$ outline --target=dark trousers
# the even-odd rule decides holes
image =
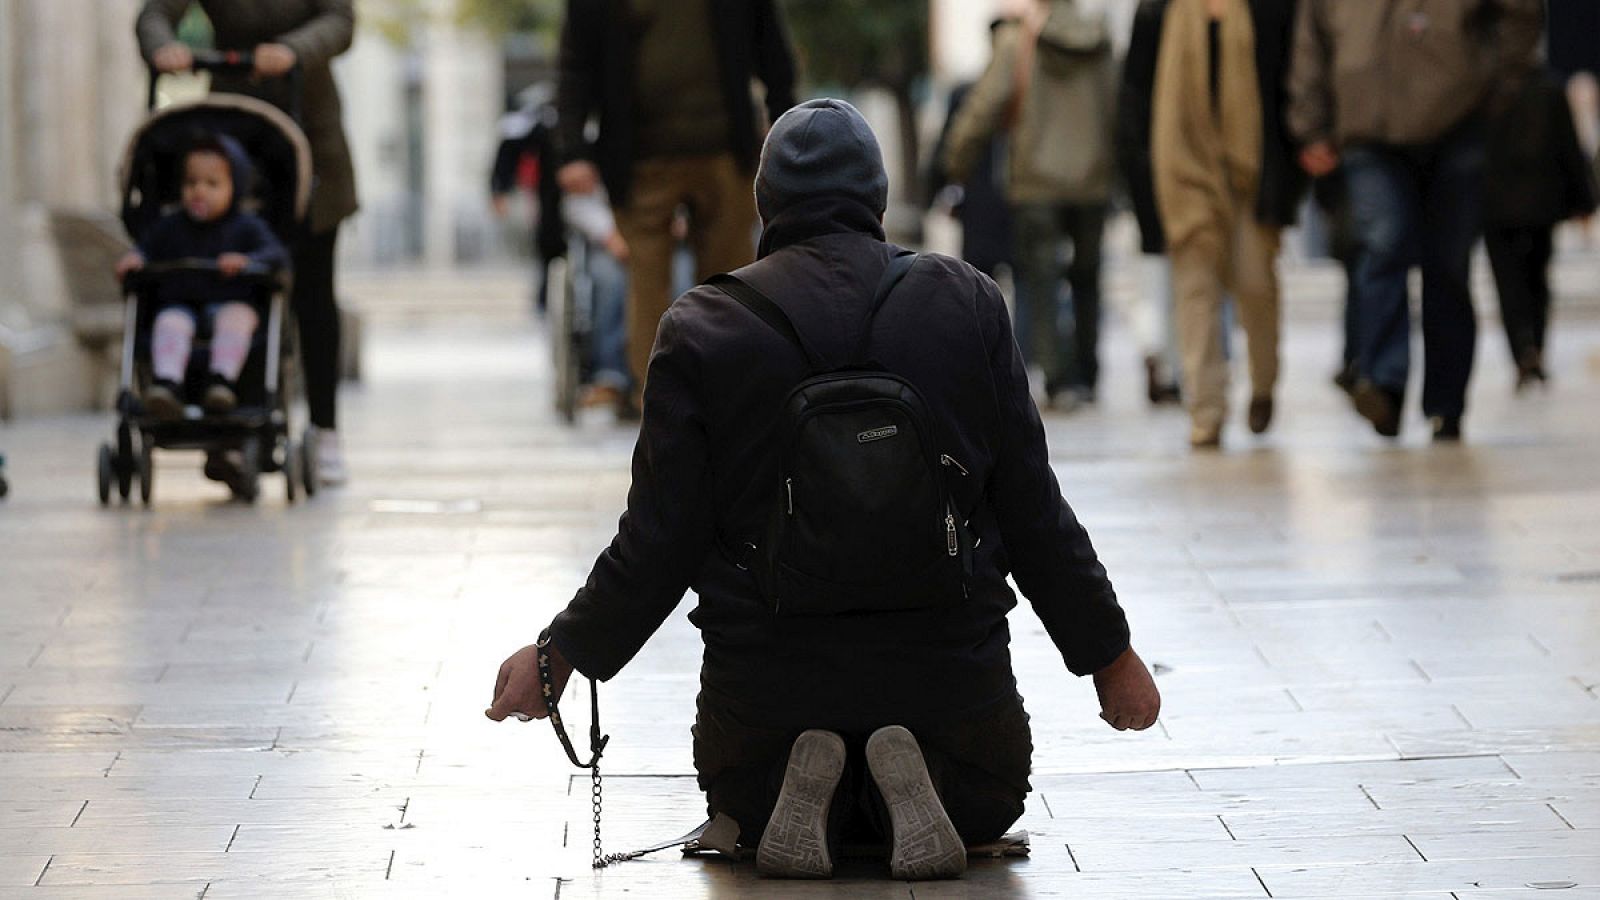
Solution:
[[[1100,205],[1023,204],[1013,209],[1017,314],[1014,327],[1025,360],[1044,369],[1047,390],[1052,394],[1067,387],[1095,388],[1098,377],[1097,347],[1101,309],[1101,262],[1105,209]],[[1065,245],[1070,245],[1071,257],[1065,268],[1072,322],[1070,333],[1064,333],[1060,325],[1062,268],[1061,253]]]
[[[1343,157],[1354,228],[1359,242],[1356,270],[1355,361],[1358,374],[1389,390],[1403,392],[1408,379],[1410,360],[1410,314],[1407,277],[1413,264],[1422,267],[1422,327],[1425,361],[1422,409],[1426,416],[1461,416],[1475,351],[1476,323],[1470,289],[1470,258],[1481,229],[1481,184],[1486,163],[1482,129],[1470,123],[1432,144],[1410,148],[1370,144],[1351,146]]]
[[[337,226],[324,232],[306,234],[293,247],[294,276],[291,303],[297,321],[301,363],[312,425],[329,430],[336,428],[336,394],[339,380],[340,344],[340,319],[334,291],[335,254],[338,230]]]
[[[968,845],[996,840],[1021,816],[1028,791],[1032,746],[1028,717],[1016,695],[972,715],[932,724],[906,725],[919,742],[935,789],[957,831]],[[695,765],[712,814],[724,813],[739,823],[742,846],[757,847],[780,792],[791,745],[807,726],[775,727],[756,725],[715,695],[701,691],[693,734]],[[829,829],[847,841],[872,843],[890,838],[886,812],[864,760],[864,747],[870,732],[839,732],[846,742],[847,763],[834,803]]]
[[[1484,235],[1497,289],[1501,315],[1513,360],[1520,366],[1539,365],[1544,350],[1551,295],[1548,277],[1548,268],[1553,252],[1553,230],[1551,226],[1490,227]]]

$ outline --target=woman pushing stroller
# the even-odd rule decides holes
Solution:
[[[157,290],[158,311],[151,334],[152,380],[141,397],[145,408],[155,418],[171,421],[182,417],[186,399],[183,389],[197,326],[195,309],[203,309],[211,324],[209,372],[200,404],[207,413],[227,414],[238,406],[238,382],[260,320],[250,300],[252,287],[234,278],[253,264],[273,271],[288,265],[288,253],[263,219],[240,208],[240,200],[248,194],[253,167],[240,144],[228,136],[200,133],[191,143],[182,159],[181,208],[160,218],[116,267],[120,279],[150,263],[185,260],[215,260],[217,271],[185,271],[163,277]]]

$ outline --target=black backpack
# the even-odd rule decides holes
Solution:
[[[786,396],[778,422],[779,477],[762,547],[747,542],[733,558],[753,570],[776,615],[793,616],[946,608],[966,600],[972,548],[970,532],[950,486],[967,475],[965,468],[938,448],[939,432],[915,386],[869,359],[872,321],[891,292],[916,262],[916,253],[904,252],[892,259],[876,290],[858,346],[844,366],[822,372],[805,347],[788,317],[775,302],[733,275],[719,275],[708,282],[744,305],[799,349],[812,372]]]

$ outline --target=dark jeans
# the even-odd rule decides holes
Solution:
[[[318,428],[332,429],[336,428],[336,396],[340,372],[340,319],[334,291],[335,254],[338,228],[323,232],[304,235],[292,249],[294,269],[291,303],[298,326],[300,356],[311,423]]]
[[[1105,211],[1102,205],[1024,204],[1013,209],[1015,234],[1016,336],[1026,363],[1042,367],[1050,394],[1067,387],[1095,388],[1098,377],[1097,347],[1101,309],[1101,261]],[[1064,334],[1061,328],[1061,253],[1064,241],[1070,243],[1071,256],[1066,268],[1066,282],[1070,289],[1071,331]]]
[[[1003,835],[1022,814],[1029,785],[1032,745],[1027,715],[1018,696],[1014,695],[975,714],[933,724],[906,725],[919,742],[934,786],[956,830],[967,844],[989,842]],[[693,730],[694,759],[701,789],[706,792],[709,813],[724,813],[739,823],[742,846],[757,847],[780,792],[791,745],[807,726],[779,727],[757,725],[716,695],[703,690],[697,700],[698,713]],[[864,761],[864,746],[871,733],[841,733],[847,748],[847,761],[829,824],[845,839],[868,843],[887,840],[889,828],[879,795]]]
[[[1544,350],[1551,295],[1548,277],[1548,268],[1553,252],[1553,231],[1551,226],[1489,228],[1484,237],[1493,271],[1502,318],[1513,360],[1520,365],[1536,364]]]
[[[1343,159],[1360,256],[1356,264],[1355,364],[1358,374],[1389,390],[1404,392],[1410,365],[1410,311],[1406,278],[1412,265],[1422,266],[1422,327],[1425,357],[1422,409],[1427,416],[1461,416],[1475,351],[1476,323],[1470,289],[1470,258],[1481,229],[1481,183],[1486,162],[1482,129],[1473,122],[1430,145],[1405,147],[1370,144],[1348,147]]]

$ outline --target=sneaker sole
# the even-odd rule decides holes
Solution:
[[[950,820],[932,784],[920,748],[912,734],[902,726],[888,726],[877,731],[869,738],[866,749],[867,766],[882,795],[890,817],[893,837],[890,864],[891,876],[900,880],[927,880],[959,877],[966,870],[967,858],[965,845]]]
[[[792,747],[780,793],[759,846],[756,859],[758,871],[765,876],[781,878],[828,878],[832,876],[833,862],[828,844],[827,823],[835,792],[842,774],[846,754],[843,739],[831,732],[810,729],[798,737]]]

